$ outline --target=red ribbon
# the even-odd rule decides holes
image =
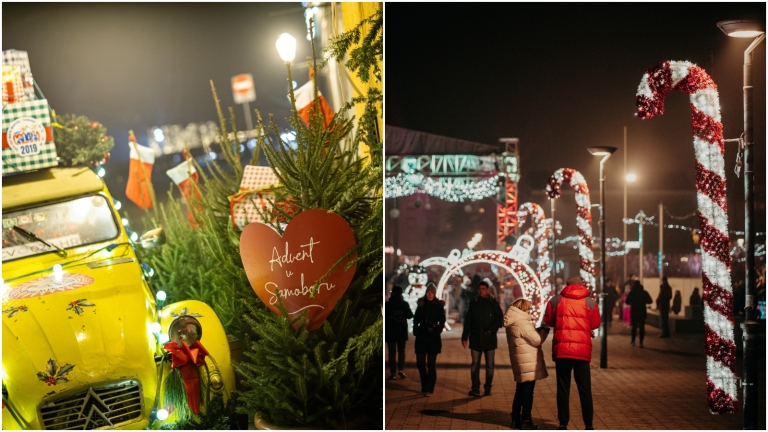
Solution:
[[[187,346],[186,342],[182,342],[180,347],[176,342],[169,342],[164,345],[164,349],[172,354],[172,368],[179,368],[186,390],[188,405],[196,415],[200,413],[200,386],[199,375],[197,368],[205,365],[205,356],[210,355],[199,341],[195,341],[191,346]]]

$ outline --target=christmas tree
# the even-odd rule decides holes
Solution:
[[[207,172],[191,160],[202,180],[189,186],[200,192],[186,195],[186,206],[195,224],[188,219],[182,200],[175,197],[171,186],[168,204],[152,206],[149,224],[164,227],[166,245],[143,252],[143,259],[155,269],[154,286],[167,292],[169,302],[193,298],[211,304],[229,333],[246,341],[245,360],[234,365],[242,379],[238,411],[258,414],[264,421],[284,427],[328,428],[380,428],[382,401],[382,257],[383,217],[382,184],[382,140],[378,132],[381,116],[380,65],[382,61],[382,15],[380,10],[351,31],[335,38],[329,52],[341,59],[348,54],[353,63],[347,65],[364,83],[376,80],[366,93],[351,100],[326,123],[318,103],[310,107],[307,125],[300,118],[292,89],[289,96],[293,110],[289,122],[296,132],[294,146],[283,140],[274,119],[264,122],[257,110],[259,138],[249,165],[258,165],[260,148],[282,184],[275,189],[270,212],[262,210],[262,218],[282,234],[281,221],[289,223],[294,216],[310,209],[326,209],[339,215],[351,226],[357,246],[338,263],[351,257],[356,268],[351,284],[320,329],[309,331],[302,315],[290,318],[280,302],[281,315],[271,312],[254,294],[240,260],[239,233],[231,222],[229,197],[237,193],[243,176],[238,142],[229,142],[230,131],[236,136],[234,114],[231,108],[229,128],[212,85],[220,122],[221,161],[209,161]],[[369,148],[369,156],[359,159],[356,149],[363,143]],[[364,108],[359,120],[349,113],[360,103]],[[362,26],[371,28],[361,41]],[[359,412],[369,416],[360,423]],[[288,83],[292,79],[288,63]]]

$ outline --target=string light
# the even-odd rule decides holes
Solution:
[[[478,201],[498,194],[499,188],[498,183],[502,173],[470,183],[453,183],[442,181],[438,178],[426,177],[420,173],[412,174],[399,173],[395,176],[385,178],[385,198],[397,198],[412,195],[418,193],[423,193],[449,202]]]
[[[486,263],[503,267],[511,273],[522,289],[523,297],[531,301],[533,306],[530,312],[533,322],[539,325],[543,316],[543,310],[546,304],[543,300],[541,285],[535,273],[524,261],[529,258],[530,252],[533,247],[533,238],[527,235],[523,235],[518,239],[517,243],[510,252],[506,252],[493,250],[477,251],[463,257],[448,268],[441,278],[437,286],[437,296],[440,296],[450,276],[455,270],[471,264]]]

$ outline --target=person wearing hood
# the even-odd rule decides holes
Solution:
[[[557,387],[558,429],[566,429],[570,419],[569,406],[571,371],[576,382],[580,399],[585,429],[593,429],[593,408],[590,367],[592,348],[591,331],[597,329],[601,324],[600,312],[597,304],[581,277],[577,276],[567,279],[567,286],[547,303],[543,323],[554,329],[552,353],[556,365]]]
[[[516,384],[515,394],[512,405],[512,428],[517,429],[538,429],[538,426],[533,424],[531,414],[535,382],[548,376],[541,346],[549,332],[549,328],[535,329],[529,312],[531,308],[531,301],[522,298],[516,300],[509,308],[504,316],[504,325],[506,332],[511,363]]]
[[[503,324],[503,315],[499,304],[489,292],[489,283],[483,280],[478,286],[478,295],[470,302],[462,333],[462,344],[465,349],[469,346],[472,360],[471,371],[472,387],[468,395],[479,397],[480,379],[480,364],[482,356],[485,356],[486,373],[485,377],[484,394],[490,397],[495,364],[494,359],[497,346],[497,333]]]
[[[659,338],[670,338],[670,333],[669,320],[670,302],[672,299],[672,289],[668,282],[667,276],[664,276],[660,285],[660,290],[656,302],[660,315],[660,325],[662,332]]]
[[[390,298],[385,304],[385,341],[387,345],[390,371],[390,379],[407,378],[404,373],[405,355],[405,345],[408,338],[408,320],[413,318],[413,313],[408,304],[402,297],[403,289],[397,285],[392,288]]]
[[[442,348],[441,334],[446,321],[446,317],[444,308],[445,302],[436,298],[436,286],[428,283],[425,296],[419,299],[413,321],[413,332],[416,337],[415,344],[415,349],[421,384],[421,390],[424,396],[433,396],[436,380],[436,359]]]
[[[654,302],[639,280],[634,282],[632,289],[628,295],[626,301],[626,303],[630,305],[630,313],[632,326],[631,333],[631,343],[634,347],[638,327],[639,329],[639,345],[642,349],[645,332],[645,322],[647,317],[646,306]]]

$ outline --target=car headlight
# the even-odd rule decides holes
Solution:
[[[185,341],[189,346],[202,337],[202,326],[196,318],[184,315],[177,318],[170,324],[169,331],[169,336],[172,341],[180,345]]]

